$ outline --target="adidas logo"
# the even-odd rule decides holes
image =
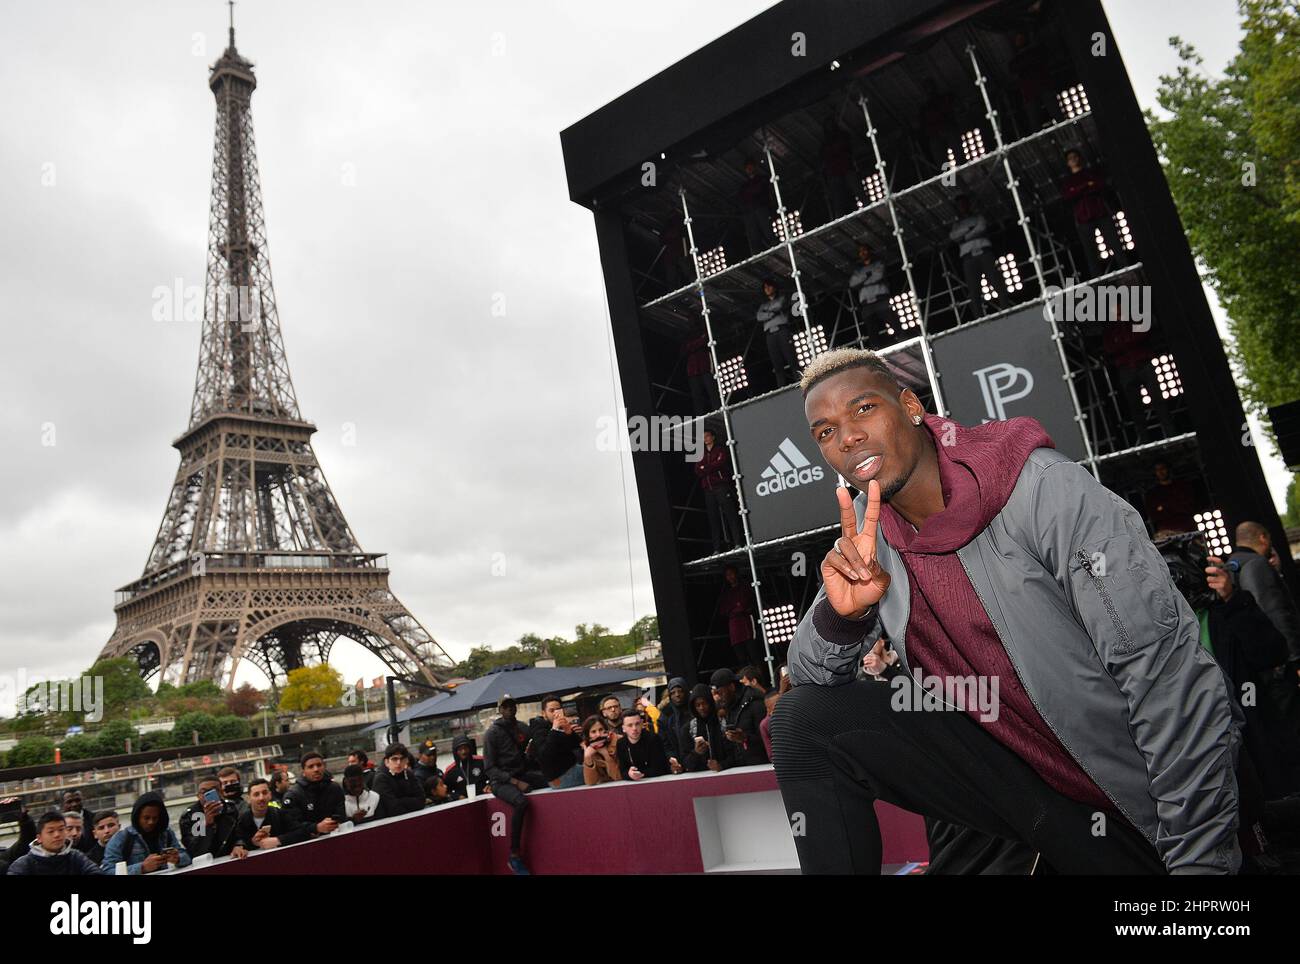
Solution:
[[[759,497],[778,493],[805,484],[821,481],[825,475],[821,466],[811,464],[794,443],[787,437],[780,445],[762,473],[762,480],[757,484],[755,492]]]

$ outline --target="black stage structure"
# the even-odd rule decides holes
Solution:
[[[764,652],[775,663],[818,588],[818,566],[837,528],[833,486],[804,423],[797,385],[780,386],[756,313],[767,278],[789,297],[791,341],[800,366],[819,351],[846,345],[874,347],[933,411],[965,424],[1029,413],[1040,419],[1061,448],[1144,514],[1157,460],[1188,487],[1198,525],[1214,548],[1228,549],[1236,523],[1251,518],[1270,528],[1275,546],[1287,546],[1179,219],[1099,0],[952,3],[935,0],[785,0],[561,132],[571,200],[593,211],[626,410],[681,444],[640,446],[633,457],[668,674],[696,679],[735,660],[717,604],[725,566],[734,565],[756,593]],[[700,487],[687,454],[705,425],[729,448],[739,545],[715,552]],[[971,275],[953,232],[961,194],[982,217],[994,264]],[[850,284],[864,243],[885,266],[876,303],[864,309]],[[1064,160],[1073,148],[1102,185],[1081,208]],[[706,369],[708,393],[686,377],[691,358]],[[1297,568],[1283,551],[1283,573],[1297,591]],[[1087,317],[1089,299],[1104,322]]]

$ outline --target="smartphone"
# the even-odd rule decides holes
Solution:
[[[221,798],[217,790],[212,789],[204,793],[203,800],[205,803],[220,802]]]

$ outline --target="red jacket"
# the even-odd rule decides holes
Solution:
[[[1106,217],[1110,213],[1104,197],[1106,186],[1102,174],[1094,168],[1085,168],[1079,172],[1069,174],[1061,181],[1060,188],[1062,195],[1066,200],[1074,202],[1073,211],[1076,222],[1082,224]]]
[[[927,673],[943,677],[981,676],[1000,679],[998,719],[982,720],[974,707],[966,710],[989,734],[1027,763],[1050,787],[1069,798],[1112,813],[1115,806],[1069,754],[1030,700],[956,552],[970,541],[1002,510],[1030,453],[1037,447],[1052,447],[1052,440],[1035,419],[1022,417],[958,429],[956,445],[935,444],[945,508],[915,529],[887,503],[882,505],[880,520],[887,541],[898,550],[908,571],[911,605],[907,629],[909,661]],[[928,415],[925,425],[933,433],[942,420]]]
[[[723,445],[715,443],[712,449],[706,449],[700,461],[693,467],[703,490],[708,491],[731,485],[731,475],[729,459],[726,449]]]

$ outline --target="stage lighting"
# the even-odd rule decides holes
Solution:
[[[1159,388],[1163,399],[1167,400],[1181,394],[1183,390],[1180,376],[1172,356],[1167,353],[1153,357],[1150,362],[1155,368]]]
[[[721,245],[699,254],[699,260],[701,276],[706,277],[724,271],[727,267],[727,262],[725,250]]]
[[[961,143],[965,162],[970,162],[986,154],[981,131],[978,127],[962,134]]]
[[[801,217],[799,210],[791,210],[786,212],[784,225],[779,217],[773,219],[772,227],[779,240],[783,242],[790,240],[802,233]]]
[[[862,179],[862,187],[865,193],[869,203],[877,203],[884,200],[886,193],[886,186],[883,176],[879,173],[875,173],[869,177]]]
[[[1126,250],[1134,250],[1135,244],[1125,213],[1122,211],[1117,211],[1114,216],[1114,220],[1117,232],[1121,243]]]
[[[1058,103],[1062,112],[1067,119],[1073,119],[1091,110],[1086,93],[1082,84],[1076,84],[1061,91],[1057,95]]]
[[[983,301],[995,300],[1000,296],[987,275],[981,274],[980,287]]]
[[[1016,292],[1022,290],[1024,286],[1018,268],[1016,257],[1013,252],[1009,252],[997,258],[997,263],[1002,273],[1005,286],[1008,292]]]
[[[718,374],[718,382],[724,395],[728,395],[749,385],[744,364],[743,356],[736,356],[720,362]]]
[[[919,305],[914,295],[910,290],[890,297],[889,303],[899,321],[901,329],[905,331],[909,329],[919,327],[920,321]],[[891,327],[888,333],[892,335],[894,331]]]
[[[786,604],[763,610],[762,623],[766,640],[769,646],[774,646],[792,641],[798,626],[798,620],[793,605]]]
[[[1211,555],[1226,556],[1233,551],[1220,510],[1215,509],[1202,513],[1197,513],[1193,516],[1198,528],[1205,536],[1206,547]]]
[[[818,355],[827,351],[828,346],[822,325],[812,325],[808,332],[797,330],[794,336],[794,342],[799,368],[805,368]],[[809,343],[809,331],[811,335],[811,350]]]

